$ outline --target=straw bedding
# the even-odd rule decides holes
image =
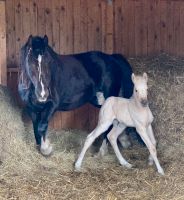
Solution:
[[[137,58],[130,58],[129,60],[133,67],[136,73],[147,72],[149,77],[149,94],[150,106],[155,117],[153,126],[158,143],[158,157],[166,173],[164,177],[159,176],[154,166],[147,166],[148,150],[135,143],[130,149],[122,150],[124,156],[130,163],[134,164],[134,168],[130,170],[124,168],[119,165],[111,148],[109,154],[102,159],[94,156],[94,152],[98,149],[94,147],[86,154],[83,165],[83,173],[78,173],[73,171],[73,163],[77,156],[86,137],[86,133],[78,130],[63,130],[61,131],[49,130],[50,139],[54,149],[54,153],[51,157],[45,158],[38,153],[35,147],[35,143],[31,125],[22,122],[21,110],[17,108],[11,95],[5,87],[0,88],[0,149],[0,199],[14,199],[29,200],[45,199],[49,200],[56,199],[105,199],[109,200],[122,199],[144,200],[151,199],[165,200],[184,199],[184,175],[183,171],[184,167],[184,84],[184,59],[173,57],[164,54],[155,57]]]

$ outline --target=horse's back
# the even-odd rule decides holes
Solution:
[[[118,96],[120,88],[121,82],[121,73],[120,68],[112,56],[101,52],[95,51],[91,51],[93,52],[88,52],[70,55],[60,55],[60,65],[62,69],[61,77],[63,77],[59,88],[64,87],[64,94],[61,96],[66,96],[61,101],[65,101],[66,98],[72,100],[74,96],[80,96],[81,94],[81,99],[84,98],[82,93],[88,88],[91,87],[91,92],[92,93],[88,92],[88,101],[94,105],[98,106],[100,101],[97,96],[101,95],[100,96],[106,99],[108,97],[113,95]]]

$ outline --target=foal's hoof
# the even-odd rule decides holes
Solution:
[[[128,164],[125,165],[125,167],[129,168],[129,169],[133,167],[133,165],[128,163]]]
[[[52,146],[48,146],[47,148],[40,148],[40,151],[43,156],[50,156],[52,152]]]
[[[79,172],[81,172],[81,165],[80,165],[77,163],[75,163],[74,169],[75,167],[74,171]]]
[[[163,176],[165,175],[164,170],[162,168],[158,170],[158,173]]]
[[[128,163],[123,163],[122,166],[126,167],[126,168],[130,169],[134,166],[132,164]]]

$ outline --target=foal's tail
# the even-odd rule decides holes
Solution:
[[[130,98],[132,96],[133,92],[133,83],[131,78],[132,72],[132,68],[131,66],[125,57],[122,56],[124,55],[118,54],[112,54],[113,57],[116,61],[120,67],[121,69],[122,75],[121,86],[121,90],[119,96],[123,96],[125,98]]]

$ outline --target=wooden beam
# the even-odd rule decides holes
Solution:
[[[0,61],[0,84],[5,85],[7,84],[7,67],[6,60],[7,56],[6,55],[6,26],[5,9],[5,3],[4,1],[0,1],[0,48],[1,52]]]

